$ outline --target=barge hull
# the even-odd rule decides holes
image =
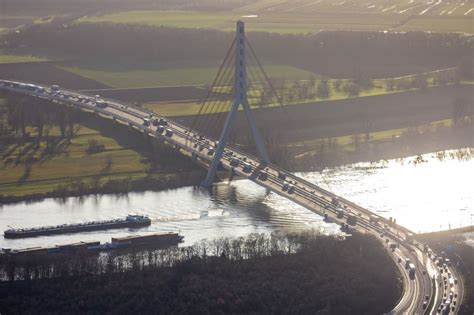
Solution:
[[[30,237],[63,234],[75,233],[91,231],[102,230],[125,228],[138,228],[148,226],[152,223],[148,217],[144,217],[139,220],[121,220],[113,221],[97,222],[82,224],[63,226],[41,228],[37,228],[18,230],[8,230],[4,232],[4,237],[12,239],[17,238],[25,238]]]

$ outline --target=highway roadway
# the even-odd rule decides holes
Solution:
[[[249,179],[268,190],[278,194],[324,217],[326,221],[341,225],[341,229],[347,233],[354,231],[371,234],[380,239],[397,265],[403,277],[404,289],[403,295],[391,314],[435,314],[442,304],[445,293],[449,297],[449,290],[455,291],[458,296],[454,312],[458,309],[462,294],[462,285],[460,278],[455,286],[446,288],[439,270],[429,257],[429,250],[420,244],[413,243],[412,239],[414,234],[409,230],[393,222],[313,184],[273,164],[261,162],[258,158],[231,146],[226,146],[221,163],[221,168],[229,171],[240,177]],[[36,85],[19,82],[0,80],[0,89],[24,94],[62,104],[81,110],[92,112],[139,130],[145,134],[170,145],[204,164],[209,164],[213,158],[216,142],[178,123],[149,111],[111,100],[54,87]],[[406,258],[416,265],[416,276],[411,280],[405,265]],[[446,267],[453,276],[457,274],[451,267]],[[395,249],[389,247],[397,245]]]

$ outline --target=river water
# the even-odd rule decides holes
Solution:
[[[21,203],[0,206],[0,231],[6,230],[10,226],[17,228],[122,218],[131,213],[148,215],[153,220],[151,226],[137,230],[123,229],[10,240],[0,237],[0,247],[17,249],[38,246],[51,246],[89,240],[110,241],[111,237],[172,231],[179,231],[185,238],[185,244],[192,244],[204,238],[211,239],[222,236],[235,237],[255,232],[268,233],[276,230],[295,231],[312,228],[327,234],[338,233],[338,227],[324,222],[321,217],[273,193],[269,194],[262,188],[247,180],[240,180],[230,183],[218,183],[212,192],[194,187],[187,187],[159,192],[130,193],[126,195],[113,195],[74,197],[63,200],[49,199],[32,203]],[[432,231],[471,225],[474,214],[474,160],[449,159],[441,161],[429,154],[423,156],[424,163],[414,165],[415,158],[406,158],[403,163],[394,160],[375,164],[359,163],[318,173],[299,173],[303,177],[333,192],[370,209],[386,217],[394,217],[401,224],[416,232]]]

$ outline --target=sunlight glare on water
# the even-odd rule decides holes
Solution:
[[[416,232],[423,232],[441,230],[471,225],[474,211],[474,160],[461,161],[454,159],[440,161],[431,154],[423,155],[424,163],[414,164],[414,158],[408,158],[403,162],[392,160],[374,165],[367,163],[355,164],[335,169],[327,170],[321,173],[301,174],[308,179],[333,192],[386,217],[394,217],[398,223]]]
[[[82,241],[110,241],[111,237],[172,231],[179,231],[185,238],[185,246],[202,240],[220,237],[237,237],[252,233],[270,233],[274,231],[297,231],[312,229],[328,234],[338,233],[338,226],[324,222],[320,216],[274,193],[268,194],[265,189],[247,180],[240,180],[229,183],[217,183],[212,192],[194,187],[187,187],[158,192],[130,193],[126,195],[110,195],[67,198],[63,201],[51,199],[30,203],[20,203],[0,206],[0,232],[12,227],[16,228],[55,225],[121,218],[133,213],[148,215],[152,220],[151,226],[140,229],[122,229],[9,240],[0,237],[0,247],[11,248],[23,248],[37,246],[51,246]],[[300,175],[331,191],[384,216],[397,218],[397,222],[416,232],[432,231],[472,225],[474,209],[474,191],[472,183],[474,172],[474,161],[446,160],[442,162],[425,155],[427,162],[416,165],[409,163],[414,158],[409,158],[402,164],[394,160],[373,165],[366,163],[355,164],[318,173],[304,173]]]

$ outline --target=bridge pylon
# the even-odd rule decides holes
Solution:
[[[253,114],[247,98],[247,82],[246,59],[246,43],[244,22],[238,20],[236,24],[235,47],[235,56],[234,93],[231,107],[226,119],[223,130],[222,130],[217,147],[215,151],[214,158],[208,170],[207,176],[201,185],[205,187],[209,187],[213,184],[219,164],[221,160],[224,149],[228,141],[229,135],[233,125],[240,106],[242,106],[245,115],[249,124],[256,146],[258,154],[262,161],[269,162],[269,156],[264,144],[263,139],[257,127],[255,118]]]

